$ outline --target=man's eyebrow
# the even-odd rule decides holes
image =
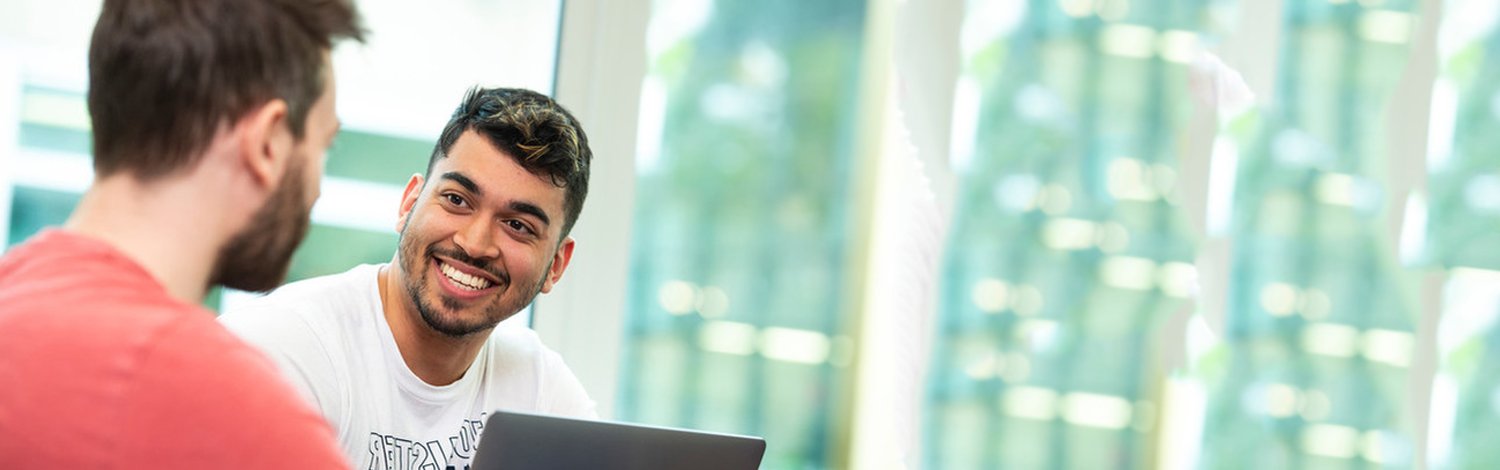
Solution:
[[[466,176],[457,172],[446,172],[440,176],[440,178],[452,181],[462,186],[470,192],[477,196],[483,195],[482,192],[476,183]]]
[[[508,209],[533,216],[540,220],[543,225],[550,225],[551,220],[545,211],[535,204],[523,201],[512,201],[507,204]],[[446,172],[439,176],[441,179],[450,180],[462,186],[475,196],[482,196],[483,192],[474,181],[461,173],[457,172]]]
[[[531,215],[539,219],[543,225],[550,225],[550,219],[546,213],[539,207],[531,203],[520,201],[513,201],[508,204],[510,210]]]

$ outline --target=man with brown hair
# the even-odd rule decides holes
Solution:
[[[399,247],[390,264],[358,266],[346,272],[290,284],[220,317],[229,328],[265,350],[335,426],[342,447],[358,468],[465,468],[472,458],[487,413],[498,408],[592,418],[595,406],[558,354],[545,347],[528,328],[497,326],[558,282],[571,258],[575,242],[568,236],[586,196],[591,153],[585,133],[575,118],[547,96],[519,89],[471,89],[445,128],[429,160],[427,172],[411,176],[398,207]]]
[[[264,291],[282,282],[292,252],[305,233],[327,149],[337,131],[330,49],[336,41],[364,37],[355,9],[347,0],[106,0],[91,40],[88,101],[92,120],[95,180],[63,228],[44,231],[0,258],[0,410],[0,466],[16,468],[325,468],[345,466],[326,423],[277,374],[273,363],[222,328],[199,303],[212,285]]]

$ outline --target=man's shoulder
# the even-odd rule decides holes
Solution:
[[[215,379],[230,382],[243,382],[234,385],[240,385],[276,376],[274,366],[265,356],[228,330],[224,326],[206,318],[176,323],[161,331],[150,345],[149,357],[152,361],[146,365],[187,373],[226,370],[236,371]],[[203,354],[203,351],[213,351],[213,354]]]
[[[292,306],[333,302],[344,302],[365,301],[377,288],[377,274],[382,265],[363,264],[354,267],[344,272],[305,279],[283,285],[264,295],[247,299],[241,303],[245,309]]]
[[[117,404],[124,410],[143,407],[147,403],[156,403],[165,407],[176,406],[191,407],[202,399],[222,400],[225,394],[246,394],[257,401],[290,398],[275,371],[274,365],[264,356],[214,321],[210,313],[193,305],[146,309],[156,313],[150,317],[118,312],[114,316],[130,319],[110,323],[107,329],[113,332],[114,341],[93,333],[86,338],[96,341],[86,355],[74,353],[70,355],[73,366],[98,375],[100,384],[117,379],[110,387],[117,387],[126,403]],[[200,403],[207,408],[215,403]],[[161,321],[170,316],[173,321]]]
[[[122,421],[133,423],[141,430],[159,430],[163,433],[176,429],[197,429],[209,435],[182,438],[182,444],[188,448],[227,449],[265,429],[277,429],[279,447],[331,464],[339,460],[331,431],[319,415],[296,395],[294,390],[286,384],[269,359],[210,319],[182,322],[164,330],[139,362],[123,410]],[[149,441],[131,441],[132,452],[161,453],[165,444]],[[233,454],[231,461],[249,461],[267,458],[248,451],[226,451],[226,455]]]
[[[525,325],[501,323],[491,333],[486,346],[490,367],[495,370],[505,370],[514,371],[525,370],[548,374],[561,360],[561,356],[545,344],[536,332]]]
[[[488,343],[491,377],[507,380],[517,380],[534,385],[535,400],[533,409],[550,414],[588,418],[596,418],[595,405],[561,355],[544,344],[535,332],[523,325],[502,325],[492,331]]]
[[[371,327],[371,309],[379,310],[376,276],[379,266],[361,265],[343,273],[312,278],[288,284],[264,296],[237,300],[226,305],[224,314],[219,317],[220,323],[244,340],[271,355],[273,360],[295,362],[324,357],[332,351],[346,348],[355,343],[354,338]]]
[[[265,295],[237,299],[227,304],[220,320],[232,330],[238,331],[262,324],[271,324],[282,326],[290,322],[321,323],[350,316],[345,313],[371,307],[372,299],[377,297],[376,275],[380,265],[361,265],[341,273],[306,279],[284,285]]]
[[[149,456],[159,462],[199,462],[213,468],[227,463],[264,468],[295,461],[323,468],[340,465],[327,425],[283,383],[268,360],[215,322],[207,310],[188,304],[160,302],[124,305],[76,314],[26,315],[36,320],[11,325],[18,338],[0,343],[0,355],[14,359],[0,362],[0,375],[17,375],[29,378],[8,386],[7,393],[0,397],[0,412],[18,419],[0,423],[0,435],[24,436],[31,442],[55,448],[58,442],[70,442],[82,435],[95,436],[85,448],[109,448],[105,461],[138,461]],[[263,439],[280,454],[260,453],[242,443]],[[256,433],[276,428],[276,435],[266,439]],[[89,460],[88,451],[76,451],[71,457]]]
[[[51,228],[0,256],[0,316],[8,313],[37,317],[30,320],[88,323],[76,316],[92,315],[102,317],[117,316],[110,313],[123,310],[132,311],[141,317],[166,316],[190,306],[171,298],[163,286],[148,272],[136,262],[106,243],[92,238]],[[124,322],[149,323],[151,318],[131,318],[117,320]]]
[[[516,357],[534,357],[550,350],[544,345],[535,331],[524,325],[503,322],[492,330],[487,341],[491,356],[515,358]]]

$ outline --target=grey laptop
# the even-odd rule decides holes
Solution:
[[[616,470],[757,469],[767,444],[761,438],[621,423],[583,420],[496,410],[487,419],[473,463],[472,470],[591,469]]]

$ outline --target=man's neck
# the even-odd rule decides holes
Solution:
[[[408,368],[423,381],[434,386],[448,385],[460,379],[476,359],[489,335],[488,330],[474,333],[460,338],[451,337],[433,330],[424,323],[398,278],[391,272],[396,261],[381,268],[378,275],[378,283],[383,312],[402,358]]]
[[[201,302],[206,292],[210,275],[224,237],[218,229],[224,214],[202,203],[203,194],[189,184],[165,183],[144,184],[130,176],[113,176],[95,182],[84,195],[65,225],[65,230],[104,241],[140,265],[160,283],[173,298],[189,303]]]

